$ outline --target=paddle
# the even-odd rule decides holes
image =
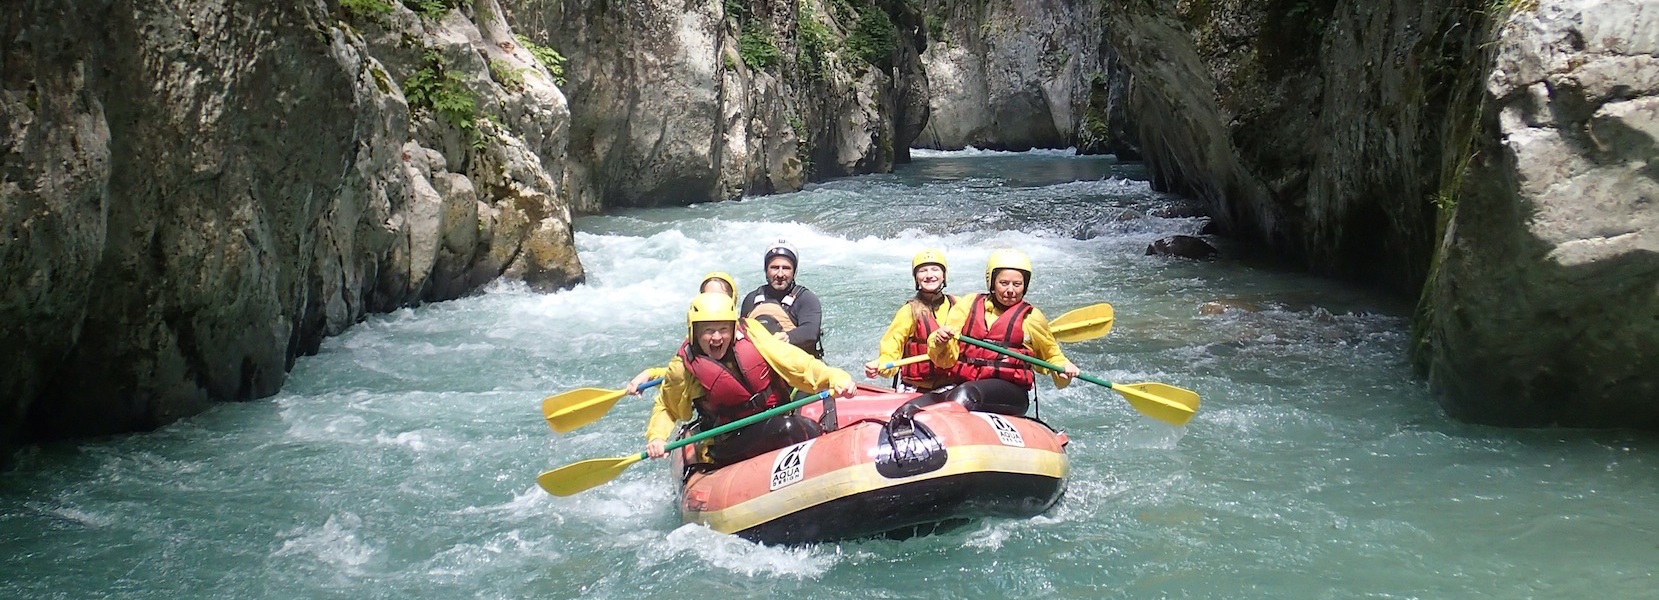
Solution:
[[[1073,343],[1105,336],[1110,332],[1114,319],[1112,307],[1106,302],[1070,311],[1050,322],[1050,327],[1058,342]],[[928,360],[927,355],[918,355],[880,364],[877,368],[883,371]]]
[[[1101,337],[1109,333],[1114,322],[1114,313],[1110,304],[1100,303],[1070,311],[1050,321],[1050,329],[1058,341],[1066,343],[1073,343]]]
[[[926,354],[922,354],[880,364],[877,368],[884,371],[892,368],[905,366],[926,361],[930,358]]]
[[[569,496],[602,484],[613,479],[634,463],[647,458],[646,452],[622,457],[591,459],[541,473],[537,479],[538,485],[551,494],[557,496]],[[735,430],[776,415],[782,414],[830,396],[832,391],[828,390],[746,417],[725,425],[667,444],[665,449],[669,451]]]
[[[1186,424],[1195,414],[1200,398],[1195,392],[1163,383],[1117,384],[1086,374],[1080,374],[1076,378],[1112,389],[1123,395],[1136,410],[1147,416],[1178,426]],[[968,336],[958,334],[956,339],[1057,372],[1064,371],[1061,367],[1034,357],[1023,355],[994,344]]]
[[[622,396],[626,395],[626,390],[607,390],[592,388],[581,388],[546,398],[542,404],[542,411],[549,425],[555,432],[562,433],[570,431],[594,422],[607,413]],[[663,378],[658,377],[643,384],[638,388],[642,392],[663,382]]]

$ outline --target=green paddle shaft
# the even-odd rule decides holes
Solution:
[[[1126,385],[1117,384],[1079,372],[1078,378],[1119,392],[1135,409],[1143,414],[1176,426],[1184,426],[1194,415],[1200,400],[1197,394],[1189,390],[1159,383],[1149,383]],[[1058,372],[1063,370],[1055,365],[1039,359],[1010,351],[997,345],[967,336],[957,335],[958,339],[980,347]]]
[[[831,395],[832,390],[826,390],[816,394],[764,411],[689,437],[665,445],[665,451],[669,451],[692,444],[733,431],[776,415],[784,413],[827,398]],[[638,456],[643,459],[648,457],[647,453],[642,452]]]
[[[1048,369],[1057,372],[1064,372],[1064,368],[1040,359],[1011,351],[1003,347],[965,335],[957,334],[958,339],[980,347]],[[1113,387],[1113,383],[1087,374],[1079,373],[1077,378],[1109,388]]]

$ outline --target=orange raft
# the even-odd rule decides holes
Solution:
[[[809,543],[888,535],[903,536],[979,517],[1030,517],[1043,513],[1063,495],[1068,471],[1067,436],[1032,418],[969,411],[953,401],[934,404],[908,415],[894,412],[919,394],[861,385],[857,395],[809,405],[800,411],[803,417],[824,423],[823,413],[829,409],[837,426],[819,437],[715,470],[696,462],[697,448],[688,446],[673,453],[674,472],[681,474],[680,501],[683,520],[764,543]]]

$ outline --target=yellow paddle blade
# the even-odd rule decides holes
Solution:
[[[562,497],[572,495],[610,481],[619,475],[630,466],[644,457],[644,453],[622,457],[590,459],[541,473],[537,479],[538,485],[550,494]]]
[[[549,425],[555,432],[564,433],[589,424],[604,416],[626,392],[619,390],[607,390],[592,388],[582,388],[547,398],[542,405],[543,414]]]
[[[1192,391],[1161,383],[1142,383],[1140,384],[1112,384],[1111,388],[1124,396],[1136,410],[1147,416],[1178,426],[1185,425],[1194,415],[1199,404],[1199,395]]]
[[[1114,320],[1113,308],[1106,302],[1070,311],[1051,321],[1050,328],[1058,341],[1065,343],[1073,343],[1101,337],[1110,333]]]

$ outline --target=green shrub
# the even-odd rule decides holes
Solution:
[[[553,78],[555,84],[562,88],[566,83],[564,67],[567,59],[558,52],[551,48],[539,45],[521,34],[515,34],[516,39],[525,48],[540,62],[546,67]]]
[[[739,40],[739,54],[744,63],[752,69],[763,69],[777,62],[781,55],[770,35],[764,31],[757,29],[751,29],[742,33]]]
[[[439,19],[452,9],[466,7],[470,7],[472,0],[401,0],[405,6],[429,19]]]
[[[742,0],[724,0],[724,12],[726,18],[741,21],[746,20],[749,15],[749,10],[747,4]]]
[[[862,11],[853,32],[846,40],[846,46],[852,54],[875,66],[882,67],[889,65],[891,55],[897,48],[897,31],[886,12],[878,8],[871,7]]]
[[[524,90],[524,74],[526,69],[513,67],[510,63],[499,59],[491,59],[488,65],[492,78],[506,88],[513,90]]]
[[[946,22],[944,16],[937,14],[933,14],[926,17],[926,27],[931,41],[943,42],[947,42],[946,27]]]
[[[797,26],[798,41],[797,46],[797,64],[804,76],[809,80],[822,80],[831,47],[832,34],[828,26],[817,20],[815,12],[804,2],[800,9]]]
[[[807,137],[806,125],[803,119],[797,114],[791,112],[788,116],[788,122],[796,136],[803,144]]]
[[[402,85],[403,92],[412,110],[429,109],[462,131],[474,148],[480,148],[484,143],[477,124],[478,118],[476,100],[459,76],[449,71],[447,62],[436,49],[427,49],[423,55],[423,67],[405,79]]]
[[[340,6],[348,13],[356,17],[372,17],[389,14],[395,9],[391,0],[341,0]]]

